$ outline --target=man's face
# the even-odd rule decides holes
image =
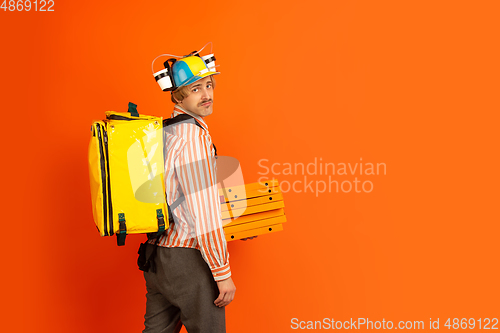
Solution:
[[[188,86],[191,93],[178,104],[186,110],[194,113],[202,117],[208,116],[212,113],[213,97],[213,88],[211,78],[211,76],[209,76],[199,80]]]

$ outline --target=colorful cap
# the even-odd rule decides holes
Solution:
[[[173,65],[172,71],[175,85],[178,88],[195,82],[205,77],[212,75],[220,74],[219,72],[211,71],[207,66],[203,59],[197,56],[189,56],[176,61]]]

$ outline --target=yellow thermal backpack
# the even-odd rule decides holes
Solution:
[[[135,104],[129,102],[129,112],[119,112],[107,111],[105,120],[93,122],[91,129],[91,137],[88,154],[91,195],[94,221],[101,236],[111,236],[116,233],[118,246],[124,245],[126,234],[148,233],[148,238],[157,237],[168,228],[169,214],[169,208],[166,201],[164,178],[164,156],[163,121],[161,117],[143,115],[139,115]]]

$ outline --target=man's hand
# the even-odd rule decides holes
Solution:
[[[234,298],[236,288],[233,282],[231,277],[228,277],[230,278],[220,281],[216,281],[218,288],[220,293],[218,298],[214,301],[214,304],[219,307],[222,307],[228,305]]]
[[[257,238],[259,236],[254,236],[250,237],[240,239],[243,241],[249,240],[250,238],[250,240],[254,238]]]

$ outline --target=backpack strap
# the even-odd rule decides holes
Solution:
[[[127,232],[126,222],[124,213],[120,213],[118,214],[119,218],[119,229],[117,233],[116,234],[117,240],[117,244],[118,246],[122,246],[126,244],[125,243]]]
[[[165,223],[163,214],[162,209],[157,209],[156,211],[157,215],[158,231],[156,232],[149,233],[147,234],[148,240],[151,239],[158,237],[165,231]],[[169,209],[169,213],[170,215],[170,211]]]
[[[167,118],[163,120],[163,125],[164,127],[173,125],[182,122],[194,122],[198,126],[203,129],[204,129],[202,125],[193,117],[187,114],[180,114],[172,118]]]
[[[193,117],[187,114],[180,114],[172,118],[168,118],[163,120],[163,127],[169,126],[182,122],[188,122],[192,123],[194,120],[194,124],[201,128],[201,129],[205,130],[203,126]],[[213,146],[215,151],[215,155],[217,158],[217,150],[215,144],[213,144]]]

